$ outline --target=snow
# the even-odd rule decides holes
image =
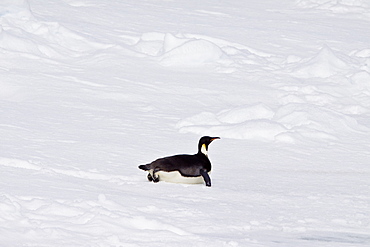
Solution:
[[[370,240],[370,55],[369,38],[370,4],[364,0],[230,1],[113,1],[105,2],[94,0],[1,0],[0,8],[0,246],[180,246],[370,246]],[[146,174],[136,167],[167,155],[196,152],[197,142],[202,135],[221,136],[209,146],[209,156],[214,168],[211,174],[212,186],[147,182]]]
[[[302,63],[296,67],[293,71],[294,75],[298,77],[304,78],[319,77],[325,78],[340,73],[350,70],[348,64],[337,56],[335,54],[328,46],[324,46],[317,55]]]

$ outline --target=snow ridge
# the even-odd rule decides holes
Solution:
[[[24,53],[31,56],[39,56],[49,58],[59,58],[80,56],[83,54],[87,54],[97,49],[103,49],[109,47],[109,46],[90,41],[82,36],[64,27],[60,24],[56,22],[51,22],[39,21],[32,13],[29,2],[26,0],[20,0],[18,1],[2,1],[0,8],[1,12],[0,17],[0,48],[8,52]]]

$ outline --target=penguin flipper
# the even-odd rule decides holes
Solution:
[[[206,170],[202,169],[200,171],[201,176],[202,176],[205,182],[206,186],[211,187],[211,180],[209,176],[209,175]]]

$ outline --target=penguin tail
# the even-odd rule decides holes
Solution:
[[[143,170],[146,171],[150,170],[149,165],[151,164],[148,164],[144,165],[139,165],[138,168]]]

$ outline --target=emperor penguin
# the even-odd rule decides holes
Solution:
[[[211,185],[211,180],[209,176],[211,169],[211,163],[208,157],[208,147],[211,142],[216,139],[221,139],[218,137],[214,137],[204,136],[200,138],[198,145],[198,152],[195,154],[183,154],[171,156],[160,158],[148,164],[144,165],[140,165],[139,168],[145,171],[149,172],[147,176],[148,180],[156,183],[162,181],[177,183],[198,184],[204,182],[209,188]]]

